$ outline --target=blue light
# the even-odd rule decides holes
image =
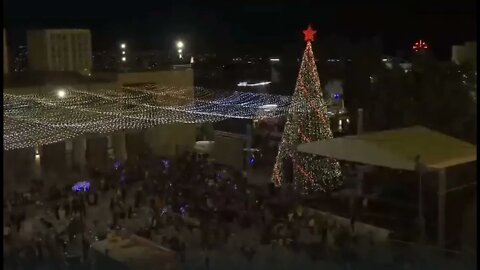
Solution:
[[[254,155],[252,155],[249,160],[250,165],[253,165],[255,163],[256,159]]]
[[[72,188],[73,191],[78,193],[79,192],[88,192],[90,189],[90,182],[86,181],[80,181],[82,182],[78,182],[73,185]]]
[[[335,93],[334,95],[334,99],[337,100],[341,99],[340,98],[340,94],[339,93]]]

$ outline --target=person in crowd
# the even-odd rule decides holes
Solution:
[[[315,232],[315,220],[313,216],[311,217],[310,218],[308,222],[308,226],[310,231],[310,234],[314,234]]]
[[[110,200],[109,206],[110,212],[113,212],[115,207],[115,200],[113,195],[112,198]]]
[[[127,219],[131,219],[133,214],[133,208],[130,204],[128,207],[127,214]]]
[[[316,232],[315,226],[320,227],[321,241],[326,245],[329,229],[327,224],[312,217],[306,218],[301,208],[296,211],[292,208],[281,213],[263,199],[259,190],[248,187],[249,196],[245,196],[247,185],[241,183],[241,174],[236,176],[214,167],[203,158],[197,161],[191,158],[185,158],[180,166],[175,162],[171,162],[163,175],[146,165],[139,172],[149,170],[149,179],[135,183],[128,180],[123,187],[119,180],[120,175],[111,174],[101,178],[100,187],[102,191],[111,184],[112,196],[102,193],[100,197],[93,191],[85,198],[87,202],[78,199],[78,195],[73,196],[71,189],[68,190],[69,198],[62,207],[55,201],[55,218],[60,219],[59,208],[63,208],[67,213],[70,201],[70,210],[81,213],[83,223],[89,224],[95,205],[91,203],[93,195],[97,195],[98,206],[108,204],[112,218],[112,230],[125,223],[123,218],[132,219],[134,209],[137,217],[146,222],[141,225],[133,225],[132,229],[145,237],[155,239],[164,232],[158,233],[155,228],[171,225],[175,228],[168,237],[161,238],[162,244],[179,252],[181,262],[185,261],[186,248],[191,246],[191,237],[185,228],[196,227],[188,220],[195,220],[199,222],[204,245],[204,261],[206,269],[210,268],[209,249],[220,249],[228,242],[242,242],[244,255],[251,263],[258,247],[254,237],[244,237],[248,233],[258,233],[257,238],[280,237],[280,242],[289,246],[300,241],[300,231],[307,229],[312,233]],[[81,239],[82,243],[84,261],[88,260],[86,246],[89,246],[88,240],[84,234]],[[104,218],[101,214],[93,218],[93,226],[88,231],[101,231],[97,218]],[[276,235],[272,235],[272,228],[280,222],[288,225]],[[127,196],[128,190],[134,190],[134,196]],[[142,186],[149,184],[153,187],[142,190]],[[60,239],[59,246],[64,246],[64,241]],[[131,175],[131,169],[127,169],[126,174]],[[236,217],[236,221],[232,222],[230,216]],[[178,213],[181,205],[184,212]],[[179,218],[181,214],[189,219]],[[296,247],[303,247],[300,243]],[[148,213],[143,209],[149,209]],[[157,184],[152,185],[155,180]]]
[[[205,266],[206,270],[209,270],[210,268],[210,260],[208,252],[208,250],[204,250]]]
[[[54,209],[54,214],[56,219],[59,220],[60,220],[60,214],[59,209],[60,211],[60,206],[59,204],[55,204]]]
[[[141,189],[140,187],[136,192],[135,195],[134,201],[134,205],[135,209],[139,208],[140,204],[141,192],[142,194]]]

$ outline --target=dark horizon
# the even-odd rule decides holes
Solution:
[[[139,49],[167,49],[173,46],[173,41],[180,38],[186,41],[192,51],[197,53],[204,52],[265,54],[281,54],[286,51],[301,54],[303,43],[301,32],[309,23],[318,31],[317,45],[332,36],[346,37],[353,42],[374,37],[381,38],[385,53],[393,54],[398,51],[408,51],[415,40],[420,39],[426,40],[439,58],[449,57],[452,45],[476,39],[476,4],[474,0],[464,0],[447,3],[432,3],[405,1],[398,3],[371,0],[360,3],[353,1],[341,0],[330,3],[320,3],[313,1],[297,1],[293,3],[266,1],[261,3],[250,1],[231,1],[227,4],[220,1],[199,1],[185,0],[154,2],[143,0],[137,0],[138,5],[133,6],[128,1],[84,1],[79,8],[58,0],[50,0],[39,2],[28,0],[20,2],[8,0],[4,2],[4,23],[11,46],[25,45],[27,29],[52,28],[91,28],[93,49],[97,50],[114,48],[115,44],[122,40]]]

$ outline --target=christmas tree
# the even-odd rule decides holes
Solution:
[[[277,186],[282,185],[288,177],[286,177],[285,164],[291,164],[293,175],[293,183],[295,188],[307,193],[313,191],[326,191],[331,190],[337,187],[341,184],[340,179],[341,174],[339,163],[333,159],[320,157],[308,154],[300,153],[296,149],[299,144],[333,138],[329,120],[327,113],[327,107],[324,101],[311,44],[314,38],[315,31],[309,26],[307,30],[303,31],[306,43],[307,42],[289,111],[273,172],[272,181]]]

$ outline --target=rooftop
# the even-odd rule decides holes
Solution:
[[[68,71],[64,72],[48,71],[50,72],[32,72],[10,73],[4,77],[4,88],[17,88],[22,87],[43,86],[49,84],[76,84],[99,83],[107,83],[113,81],[105,79],[87,76],[84,76],[76,72],[72,72]]]
[[[413,127],[368,133],[352,136],[348,136],[303,144],[298,147],[298,151],[342,160],[361,163],[376,166],[386,167],[404,170],[415,170],[415,158],[418,154],[421,163],[432,169],[440,169],[465,163],[476,161],[476,146],[471,144],[421,126],[415,126]]]
[[[27,31],[29,32],[36,32],[40,31],[51,32],[63,32],[61,33],[68,32],[90,32],[90,30],[88,29],[70,29],[67,28],[63,29],[37,29]]]

